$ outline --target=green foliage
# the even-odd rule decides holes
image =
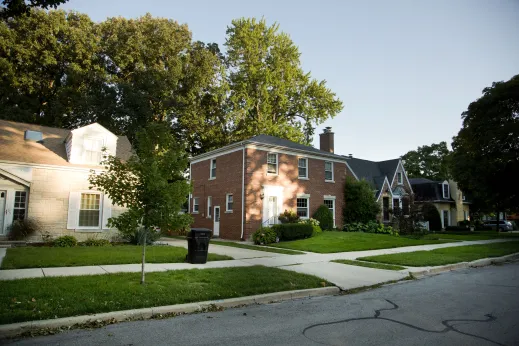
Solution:
[[[31,15],[31,8],[41,8],[43,9],[56,8],[60,5],[68,1],[69,0],[31,0],[28,2],[24,0],[2,0],[2,5],[0,8],[0,18],[5,20],[9,18],[17,17],[25,15]]]
[[[296,223],[299,221],[299,217],[295,211],[291,210],[285,210],[284,212],[280,214],[278,218],[281,223]]]
[[[73,247],[77,246],[78,243],[76,238],[72,236],[63,236],[56,238],[53,242],[53,246],[56,247]]]
[[[315,219],[319,221],[319,224],[322,230],[326,231],[334,229],[333,228],[333,215],[332,213],[326,205],[320,205],[316,211],[313,216]]]
[[[312,236],[316,236],[321,233],[322,233],[323,230],[322,229],[320,226],[320,222],[317,220],[313,218],[309,218],[309,219],[298,220],[300,221],[297,223],[303,224],[307,224],[311,225],[313,229]]]
[[[96,247],[111,246],[110,240],[104,239],[89,238],[85,241],[80,243],[81,246],[91,246]]]
[[[423,203],[421,207],[421,213],[422,211],[424,221],[428,221],[429,223],[429,230],[432,231],[438,231],[442,230],[441,217],[436,207],[431,203]]]
[[[146,245],[150,245],[159,239],[160,239],[161,235],[160,231],[153,228],[149,228],[148,230],[141,226],[134,231],[134,233],[128,235],[124,238],[131,244],[138,245],[143,245],[144,241],[146,242]]]
[[[484,211],[517,211],[519,204],[519,185],[511,182],[516,181],[519,170],[519,74],[507,81],[494,82],[491,87],[483,88],[483,96],[469,105],[466,111],[462,113],[463,125],[457,136],[452,141],[453,152],[450,167],[454,179],[462,191],[469,191],[474,202],[470,209]]]
[[[343,211],[344,224],[355,222],[359,222],[366,223],[370,221],[374,221],[380,210],[380,205],[376,202],[374,191],[367,181],[364,180],[358,181],[355,178],[347,176],[344,188],[345,204]]]
[[[308,223],[286,223],[284,224],[277,224],[272,226],[272,228],[276,233],[280,241],[288,241],[292,240],[308,238],[312,236],[314,229],[313,225]]]
[[[343,230],[346,232],[359,232],[370,233],[387,234],[397,236],[399,235],[399,232],[392,227],[387,225],[382,224],[375,221],[370,221],[366,223],[354,223],[346,224]]]
[[[402,158],[407,174],[411,178],[424,178],[434,180],[445,180],[449,178],[449,158],[450,152],[445,141],[442,141],[441,143],[421,146],[414,150],[407,152]]]
[[[273,243],[275,243],[277,239],[277,235],[275,231],[271,228],[269,227],[261,227],[251,235],[254,243],[260,245],[267,245]]]
[[[33,235],[37,232],[41,232],[41,226],[36,220],[30,219],[25,219],[23,220],[14,220],[12,224],[7,228],[7,235],[9,240],[24,240]]]

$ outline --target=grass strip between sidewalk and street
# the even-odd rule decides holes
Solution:
[[[334,262],[349,265],[350,265],[373,268],[377,269],[394,270],[396,271],[406,269],[405,267],[394,265],[383,264],[379,263],[365,262],[353,260],[333,260],[330,262]]]
[[[95,247],[71,247],[67,248],[53,247],[30,247],[8,248],[4,260],[3,258],[1,269],[41,268],[50,267],[88,266],[93,265],[127,264],[140,263],[142,254],[142,246],[130,245],[115,245],[117,246]],[[181,263],[185,261],[185,257],[187,253],[187,248],[162,245],[146,246],[146,263]],[[214,254],[208,254],[208,261],[229,260],[233,259],[232,257]]]
[[[131,273],[68,277],[51,277],[2,281],[0,293],[0,324],[4,324],[34,320],[39,320],[123,310],[143,308],[247,296],[275,292],[331,286],[328,282],[314,276],[279,269],[260,266],[244,267],[209,269],[197,269],[147,273],[145,285],[140,285],[140,273]]]
[[[464,262],[468,262],[485,258],[499,257],[515,253],[519,253],[519,240],[512,242],[508,242],[462,246],[443,248],[427,251],[421,251],[393,254],[364,257],[358,258],[359,260],[373,262],[416,267],[435,266]]]
[[[280,249],[268,247],[237,243],[236,242],[222,241],[212,240],[211,239],[210,244],[233,247],[246,249],[266,252],[277,253],[291,255],[295,255],[304,254],[304,252],[290,250],[284,249]]]

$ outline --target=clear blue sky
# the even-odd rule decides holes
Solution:
[[[338,116],[319,127],[318,134],[324,126],[331,126],[335,133],[335,152],[341,154],[352,154],[356,157],[373,160],[393,159],[419,146],[444,141],[450,143],[461,127],[461,114],[469,104],[481,95],[481,90],[495,81],[506,80],[519,73],[519,0],[504,0],[370,1],[323,1],[269,0],[255,1],[221,0],[217,1],[177,0],[72,0],[61,8],[76,10],[87,14],[95,21],[102,21],[108,17],[120,16],[133,18],[149,13],[188,24],[195,40],[224,44],[225,32],[232,19],[242,17],[264,17],[269,23],[278,22],[282,31],[288,33],[300,49],[303,68],[319,80],[325,79],[330,87],[344,103],[344,109]],[[317,133],[314,145],[318,147]]]

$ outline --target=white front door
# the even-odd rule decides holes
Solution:
[[[268,224],[272,225],[277,223],[278,210],[277,209],[277,197],[275,196],[269,196],[268,199],[268,207],[267,205],[268,211],[267,209]]]
[[[214,237],[219,236],[220,215],[220,208],[219,206],[215,206],[214,209],[214,220],[213,231],[213,235]]]
[[[6,191],[4,190],[0,190],[0,235],[4,235],[4,223],[5,215],[6,197]]]

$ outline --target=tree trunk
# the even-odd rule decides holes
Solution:
[[[146,226],[144,229],[143,245],[142,252],[142,258],[141,277],[141,282],[139,283],[144,284],[145,282],[145,261],[146,245],[147,231],[148,231]]]

